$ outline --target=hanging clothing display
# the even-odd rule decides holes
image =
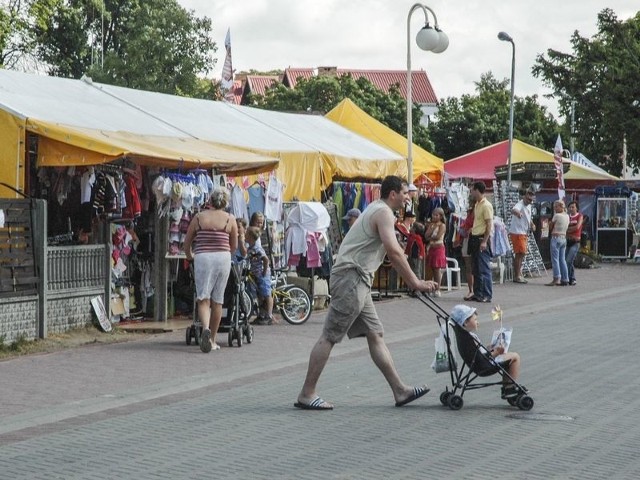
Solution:
[[[509,242],[507,229],[503,221],[500,217],[494,217],[493,224],[493,232],[490,238],[491,246],[491,251],[494,256],[504,256],[512,250]]]
[[[461,183],[455,182],[450,185],[448,189],[448,193],[449,199],[452,205],[452,211],[459,212],[465,212],[468,210],[470,190],[467,186]]]
[[[230,199],[230,209],[232,214],[237,218],[244,218],[248,223],[249,219],[247,206],[245,198],[244,193],[240,186],[236,184],[231,188]]]
[[[247,189],[249,200],[248,209],[249,219],[256,212],[264,213],[265,205],[265,190],[263,186],[259,183],[255,183]]]
[[[349,209],[357,208],[363,212],[370,203],[380,198],[380,184],[374,183],[334,181],[332,185],[333,191],[332,195],[333,201],[337,207],[338,218],[342,218]]]
[[[327,259],[322,253],[330,249],[328,238],[326,233],[331,221],[329,214],[324,205],[318,202],[299,202],[289,212],[286,219],[285,245],[287,257],[287,264],[291,266],[303,266],[300,270],[307,276],[312,276],[308,269],[322,268]]]
[[[435,208],[443,208],[446,214],[452,210],[446,197],[448,192],[443,188],[435,188],[433,191],[421,194],[418,199],[418,221],[425,223],[430,219],[432,213]]]
[[[283,202],[283,198],[284,184],[274,175],[270,175],[269,181],[266,194],[264,215],[267,220],[278,222],[282,220],[283,208],[282,204]]]
[[[132,219],[139,217],[142,211],[141,203],[135,178],[131,175],[125,175],[124,179],[126,187],[125,194],[126,202],[126,206],[123,213],[124,217]]]

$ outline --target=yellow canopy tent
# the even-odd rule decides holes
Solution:
[[[0,184],[8,185],[9,187],[0,186],[0,198],[15,198],[20,196],[13,189],[25,192],[25,143],[24,138],[25,124],[24,120],[11,114],[11,113],[0,109]]]
[[[120,131],[106,131],[51,123],[30,119],[26,122],[28,131],[41,135],[39,146],[37,166],[42,167],[81,165],[92,165],[110,162],[118,158],[125,156],[141,164],[159,166],[169,168],[215,168],[219,171],[237,174],[245,174],[274,169],[278,162],[277,158],[218,145],[216,143],[192,138],[169,137],[137,134]]]
[[[365,112],[349,99],[345,98],[333,109],[324,116],[329,119],[383,147],[393,151],[404,157],[403,162],[399,162],[395,168],[394,174],[406,177],[407,173],[406,159],[408,152],[407,138],[394,131]],[[412,151],[414,174],[416,178],[425,173],[434,183],[440,183],[444,169],[444,163],[442,159],[430,153],[417,145],[413,144]]]
[[[295,197],[302,201],[321,200],[321,192],[330,186],[334,179],[354,179],[358,178],[377,179],[397,172],[407,162],[396,153],[361,136],[322,116],[305,114],[296,114],[270,111],[248,107],[231,106],[230,116],[240,115],[244,119],[252,119],[255,123],[251,127],[249,135],[238,136],[239,130],[231,130],[226,133],[223,143],[240,145],[253,152],[277,156],[280,160],[277,171],[278,177],[285,184],[284,199],[289,200]]]

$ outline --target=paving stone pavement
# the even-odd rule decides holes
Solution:
[[[396,409],[389,389],[367,354],[366,342],[356,339],[338,345],[321,379],[318,392],[337,405],[333,412],[306,412],[292,407],[304,376],[309,351],[320,332],[325,314],[314,314],[305,326],[256,327],[255,343],[203,355],[196,346],[186,347],[183,332],[148,336],[123,344],[93,346],[0,362],[0,479],[179,479],[186,478],[263,479],[412,479],[417,478],[636,479],[640,468],[637,452],[640,441],[640,380],[635,362],[640,286],[640,264],[609,263],[598,269],[578,272],[578,287],[545,287],[548,277],[531,279],[529,285],[495,285],[493,300],[504,308],[504,323],[514,327],[512,349],[521,353],[523,364],[521,379],[537,403],[530,412],[522,412],[500,400],[498,387],[467,392],[460,412],[443,407],[437,399],[448,383],[448,376],[430,370],[437,328],[435,317],[419,300],[409,298],[379,302],[376,306],[385,324],[387,341],[401,376],[409,383],[428,383],[433,391],[411,405]],[[489,317],[490,305],[473,304],[480,310],[480,338],[487,339],[496,325]],[[437,301],[447,310],[460,301],[464,291],[451,291]]]

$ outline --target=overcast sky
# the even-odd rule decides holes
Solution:
[[[230,27],[234,71],[254,69],[263,71],[288,67],[336,66],[342,68],[367,69],[407,69],[407,17],[414,1],[390,0],[178,0],[183,7],[212,19],[214,39],[218,46],[215,77],[219,77],[224,59],[224,37]],[[639,0],[434,0],[424,4],[435,11],[441,29],[449,36],[450,47],[440,55],[419,50],[413,39],[425,21],[422,11],[416,9],[411,18],[411,68],[426,70],[439,99],[474,92],[474,84],[484,72],[491,71],[499,79],[509,78],[511,67],[511,44],[497,39],[498,31],[505,31],[515,40],[516,52],[515,95],[520,96],[538,94],[542,102],[556,115],[555,102],[543,99],[542,95],[550,92],[530,73],[536,56],[550,48],[571,53],[570,38],[575,29],[587,38],[596,33],[597,14],[605,7],[611,8],[620,20],[628,19],[640,9]]]

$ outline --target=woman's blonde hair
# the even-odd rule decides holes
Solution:
[[[440,218],[443,223],[447,223],[446,222],[445,214],[443,209],[439,207],[436,207],[432,212],[432,216],[437,213],[438,214],[440,215]]]
[[[265,217],[263,213],[258,211],[255,211],[251,216],[249,223],[250,226],[256,226],[256,224],[258,220],[262,220],[264,224]]]
[[[259,239],[261,235],[260,233],[260,229],[257,227],[248,227],[248,228],[245,234],[247,238],[254,241]]]
[[[222,210],[228,206],[229,198],[229,191],[223,187],[218,188],[214,189],[211,195],[211,203],[214,208]]]

